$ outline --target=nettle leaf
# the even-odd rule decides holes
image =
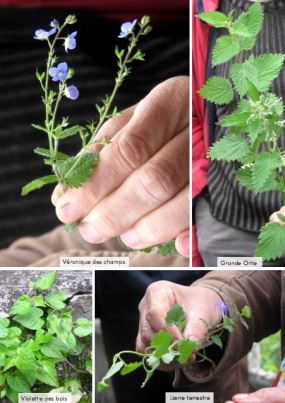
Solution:
[[[27,295],[22,295],[24,296],[20,296],[15,302],[9,312],[10,315],[20,314],[24,314],[29,312],[31,310],[32,306],[30,299],[31,298]]]
[[[245,130],[247,123],[247,122],[251,112],[251,108],[249,104],[246,100],[241,100],[238,104],[236,110],[232,113],[224,117],[218,124],[219,125],[223,127],[228,127],[237,126],[235,125],[243,126]]]
[[[99,155],[98,153],[87,153],[87,154],[76,156],[78,157],[73,157],[65,161],[57,167],[61,177],[65,179],[64,180],[65,184],[71,188],[79,188],[88,180],[97,164],[97,162]]]
[[[236,90],[242,98],[248,91],[249,89],[249,81],[258,76],[256,67],[253,64],[246,61],[247,62],[241,63],[243,64],[236,63],[231,66],[230,71],[231,78],[235,86]]]
[[[217,76],[213,76],[207,80],[206,84],[198,92],[199,94],[209,101],[219,105],[228,104],[232,101],[234,97],[234,93],[231,82],[226,78]]]
[[[166,317],[165,322],[168,327],[175,325],[179,326],[182,321],[183,321],[185,317],[185,313],[181,305],[177,303],[175,303],[168,312]]]
[[[232,134],[224,137],[218,141],[210,148],[209,152],[209,156],[214,160],[219,160],[234,161],[238,161],[242,159],[248,152],[250,148],[248,143],[244,141],[243,137],[239,134]]]
[[[179,363],[181,364],[185,364],[188,360],[193,352],[197,346],[197,342],[189,340],[190,339],[185,339],[179,344],[178,351],[180,354],[178,358]]]
[[[247,37],[255,37],[260,31],[262,27],[263,19],[263,12],[262,8],[258,2],[250,7],[246,13],[242,13],[237,19],[233,25],[231,31],[231,33]]]
[[[226,15],[218,11],[211,11],[213,12],[208,12],[200,13],[198,16],[199,19],[207,23],[212,25],[216,28],[222,28],[227,26],[228,18]]]
[[[242,49],[241,48],[239,43],[235,37],[231,36],[222,36],[217,39],[217,40],[215,45],[213,49],[212,58],[212,65],[213,67],[219,64],[221,64],[228,61],[232,58],[240,53]]]
[[[275,169],[282,166],[282,162],[281,157],[279,152],[273,152],[271,153],[267,152],[263,152],[257,156],[254,164],[251,168],[253,181],[254,183],[254,187],[256,191],[262,191],[264,185],[268,179],[272,177],[272,173],[274,175],[273,180],[275,176]]]
[[[173,334],[170,332],[165,332],[161,329],[159,332],[155,334],[153,338],[151,340],[150,346],[155,348],[154,356],[157,358],[161,357],[168,352],[169,347],[173,337]]]
[[[268,91],[270,87],[272,82],[279,74],[282,68],[285,55],[281,54],[264,54],[259,56],[254,59],[254,65],[257,70],[257,76],[252,81],[256,87],[260,92],[264,92]]]
[[[48,175],[34,180],[30,182],[22,188],[21,196],[22,194],[22,196],[26,195],[32,191],[40,188],[44,186],[45,185],[53,183],[58,182],[57,176],[55,175]]]
[[[272,222],[265,224],[261,229],[259,236],[259,242],[255,250],[254,257],[262,257],[263,261],[273,260],[277,258],[282,256],[285,252],[285,226],[280,224],[276,222]]]
[[[30,283],[30,287],[37,289],[41,291],[44,291],[52,287],[55,281],[56,277],[56,271],[51,271],[53,272],[50,272],[40,278],[34,283]]]
[[[252,176],[251,166],[243,166],[243,167],[236,171],[235,172],[237,178],[241,185],[245,186],[245,187],[255,191],[254,182]]]

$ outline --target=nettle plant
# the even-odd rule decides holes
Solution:
[[[57,273],[53,271],[39,278],[36,282],[28,285],[35,290],[34,296],[26,295],[20,296],[14,303],[7,317],[0,317],[0,397],[14,403],[18,402],[18,393],[47,393],[51,391],[55,393],[72,393],[80,397],[75,401],[87,402],[91,401],[88,395],[89,390],[84,389],[92,386],[92,354],[91,350],[92,328],[92,322],[84,318],[78,318],[75,324],[72,317],[73,311],[69,304],[67,295],[63,291],[52,289]]]
[[[69,188],[79,188],[89,179],[97,165],[99,156],[99,152],[89,152],[90,146],[94,144],[99,144],[105,146],[112,142],[106,136],[100,140],[96,139],[97,134],[105,121],[119,114],[116,107],[112,106],[117,92],[127,76],[131,73],[131,65],[135,60],[144,61],[144,55],[137,47],[140,37],[146,35],[151,31],[150,20],[149,16],[144,16],[138,24],[136,20],[122,24],[119,38],[127,38],[129,42],[127,49],[115,48],[115,55],[118,60],[117,64],[119,68],[112,93],[104,98],[101,105],[95,104],[99,116],[97,121],[90,122],[85,126],[79,125],[69,126],[68,118],[64,117],[58,122],[58,109],[63,96],[75,101],[79,97],[79,92],[76,86],[67,84],[74,75],[74,70],[65,62],[58,63],[58,58],[55,53],[57,43],[62,41],[66,52],[75,49],[77,30],[62,38],[62,31],[69,25],[74,25],[77,21],[75,15],[69,15],[61,26],[57,20],[53,20],[49,31],[41,29],[37,30],[34,37],[37,40],[46,41],[49,48],[46,71],[41,73],[37,71],[36,76],[39,81],[44,94],[42,99],[45,109],[45,120],[43,126],[34,124],[31,126],[47,134],[49,148],[37,147],[34,152],[43,157],[44,163],[51,166],[52,174],[34,180],[22,188],[22,195],[26,195],[30,192],[49,184],[56,183],[60,184],[63,193]],[[72,136],[79,136],[82,142],[80,153],[76,156],[70,156],[60,150],[60,143]],[[177,253],[174,239],[158,246],[158,254],[165,256]],[[80,225],[80,221],[64,226],[68,232]],[[57,89],[50,89],[51,80],[58,83]],[[152,248],[146,248],[143,252],[151,252]]]
[[[218,105],[230,104],[236,95],[238,99],[237,109],[216,124],[229,128],[228,134],[211,146],[208,155],[213,160],[236,161],[240,162],[240,168],[235,172],[238,180],[241,184],[256,193],[270,191],[280,191],[284,205],[285,203],[285,151],[279,148],[277,142],[284,130],[283,107],[282,100],[270,91],[271,84],[281,71],[285,55],[268,53],[257,56],[250,54],[248,58],[243,61],[243,52],[252,50],[255,45],[257,36],[262,29],[263,19],[263,9],[259,3],[255,3],[234,21],[233,10],[227,15],[217,11],[201,13],[198,18],[216,28],[224,28],[228,29],[228,34],[218,38],[213,49],[212,62],[213,67],[233,59],[230,69],[230,77],[211,76],[199,92],[206,100]],[[275,222],[271,222],[262,227],[259,236],[259,242],[255,251],[255,256],[261,257],[266,261],[282,256],[285,252],[285,226]],[[278,219],[285,223],[285,217],[278,213]]]
[[[249,328],[244,318],[250,318],[251,314],[249,306],[244,306],[240,313],[234,302],[223,302],[215,304],[221,309],[222,316],[222,320],[218,326],[214,327],[204,319],[200,319],[205,325],[208,330],[204,337],[196,341],[192,341],[182,335],[186,324],[185,313],[181,305],[177,303],[173,305],[166,315],[165,322],[167,327],[176,326],[179,330],[181,335],[180,339],[173,341],[173,333],[169,331],[165,331],[161,330],[154,335],[144,353],[129,350],[121,351],[114,356],[111,368],[97,385],[97,389],[100,393],[104,389],[110,385],[105,381],[117,373],[119,373],[124,376],[132,372],[141,367],[145,370],[146,376],[141,387],[144,387],[161,363],[168,364],[176,362],[182,366],[191,365],[188,361],[192,354],[195,353],[197,358],[195,363],[207,360],[214,370],[215,366],[214,362],[207,356],[206,347],[214,343],[222,349],[223,345],[221,336],[224,331],[233,332],[235,327],[240,323],[247,328]],[[233,309],[233,313],[232,317],[228,316],[228,308],[230,304]],[[137,361],[130,362],[130,356],[135,356]]]

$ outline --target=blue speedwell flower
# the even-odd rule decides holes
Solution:
[[[76,41],[75,37],[77,33],[76,31],[66,37],[64,44],[66,53],[67,51],[68,53],[68,49],[72,50],[73,49],[76,47]]]
[[[56,67],[51,67],[49,71],[49,75],[51,76],[53,81],[62,81],[67,77],[68,73],[68,67],[67,63],[63,62],[65,63],[61,63]]]
[[[221,301],[223,302],[215,303],[216,307],[217,306],[221,309],[222,313],[223,318],[225,316],[227,316],[228,312],[228,310],[229,302],[227,302]]]
[[[79,91],[78,91],[77,87],[73,86],[70,86],[65,88],[65,96],[70,99],[73,100],[77,99],[79,95]]]
[[[123,38],[127,36],[133,29],[137,21],[137,19],[136,19],[132,22],[126,22],[121,25],[121,32],[118,37],[121,38]]]
[[[57,29],[59,28],[59,23],[55,18],[50,24],[51,26]]]
[[[52,35],[56,32],[56,28],[53,28],[49,31],[45,31],[47,30],[40,29],[36,31],[35,30],[35,34],[34,39],[41,40],[47,39],[48,37]]]

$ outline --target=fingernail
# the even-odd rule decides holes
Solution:
[[[139,246],[141,243],[141,242],[137,234],[133,229],[130,229],[124,233],[120,236],[122,240],[127,246],[135,248]]]
[[[250,394],[238,394],[234,396],[234,397],[237,402],[239,401],[243,401],[248,399],[249,395]]]
[[[57,214],[60,220],[67,223],[72,223],[76,221],[77,221],[83,217],[83,212],[80,207],[72,203],[69,203],[62,206],[57,206],[56,211],[57,209]]]
[[[102,242],[102,238],[101,237],[95,229],[95,228],[90,225],[89,223],[85,222],[80,225],[79,230],[81,235],[87,242],[92,243],[98,243]]]

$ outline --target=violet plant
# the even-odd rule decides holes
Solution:
[[[79,91],[75,85],[69,84],[74,75],[74,70],[65,62],[58,63],[58,58],[55,53],[57,43],[62,41],[66,52],[76,48],[76,40],[77,30],[63,37],[62,32],[67,26],[75,24],[77,20],[74,15],[69,15],[61,26],[56,19],[51,22],[49,31],[41,29],[37,30],[34,37],[37,40],[46,41],[49,49],[46,68],[46,72],[36,72],[36,76],[39,81],[44,94],[42,99],[45,109],[45,120],[44,125],[31,125],[36,129],[45,133],[48,138],[48,148],[37,147],[34,152],[43,157],[44,163],[51,166],[52,174],[38,178],[29,183],[22,188],[22,195],[26,195],[30,192],[49,184],[56,183],[60,184],[63,193],[69,188],[79,188],[89,179],[98,162],[99,153],[88,151],[92,144],[108,145],[112,142],[105,136],[100,142],[95,137],[105,121],[119,114],[117,108],[113,106],[115,95],[127,76],[131,73],[130,65],[134,60],[144,61],[144,56],[137,46],[140,37],[146,35],[151,31],[150,20],[148,16],[142,17],[141,21],[126,22],[121,25],[121,31],[118,37],[128,39],[128,48],[124,49],[115,48],[115,55],[118,60],[117,64],[119,68],[111,95],[107,95],[102,101],[102,105],[95,104],[99,115],[98,120],[87,123],[85,127],[80,125],[69,126],[68,118],[64,117],[58,122],[58,113],[60,102],[64,96],[75,101],[79,95]],[[60,151],[60,145],[63,140],[75,135],[80,136],[82,143],[80,153],[75,156],[70,156]],[[174,240],[158,245],[158,254],[165,256],[177,253]],[[66,226],[66,230],[70,231],[80,225],[80,221]],[[51,88],[51,81],[57,83],[57,89]],[[150,252],[153,248],[146,248],[144,252]]]
[[[239,311],[235,303],[222,301],[222,302],[215,304],[221,310],[222,318],[221,322],[215,327],[205,320],[201,318],[207,329],[207,333],[199,340],[193,341],[183,336],[183,332],[186,324],[185,313],[181,305],[177,303],[173,305],[166,315],[165,322],[167,327],[176,326],[179,330],[181,334],[181,338],[177,340],[173,341],[173,335],[170,331],[166,331],[161,330],[152,337],[149,348],[148,346],[144,353],[129,350],[121,351],[114,356],[112,365],[106,374],[97,385],[98,393],[110,385],[106,381],[117,373],[123,376],[128,374],[141,367],[145,370],[146,375],[141,387],[144,387],[160,364],[169,364],[176,361],[182,366],[191,365],[188,361],[192,354],[195,353],[197,358],[195,362],[208,361],[213,368],[216,367],[214,363],[207,355],[206,347],[213,343],[223,350],[223,344],[221,336],[224,331],[233,332],[235,327],[240,324],[248,329],[248,325],[245,319],[250,318],[251,314],[250,308],[246,305]],[[233,313],[230,317],[227,310],[231,305]],[[137,361],[128,362],[130,356],[134,356]]]

